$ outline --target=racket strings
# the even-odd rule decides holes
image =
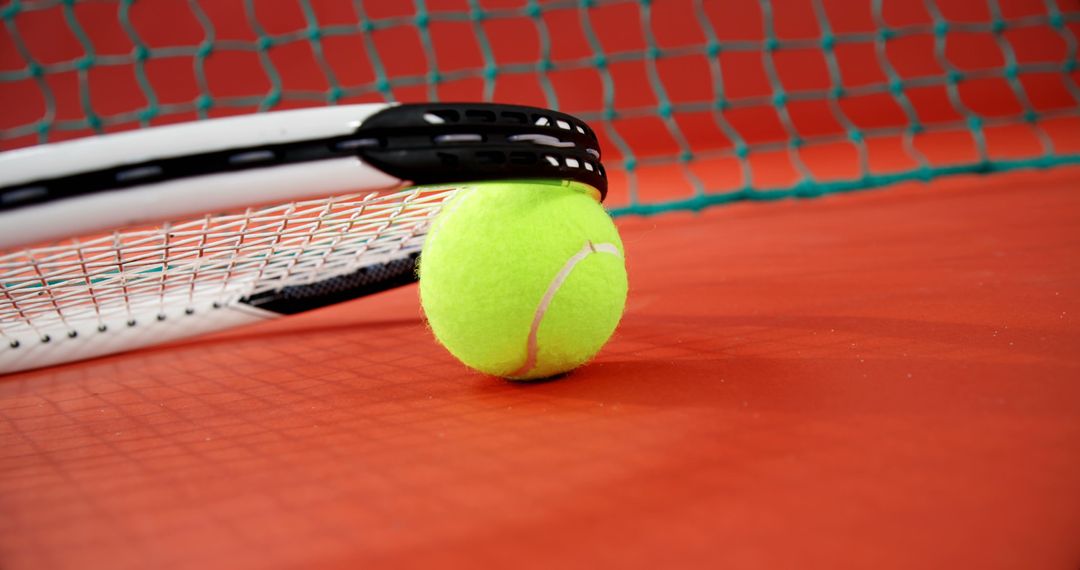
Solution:
[[[46,343],[53,334],[76,334],[82,330],[137,324],[139,319],[164,318],[180,306],[187,315],[206,308],[227,306],[249,296],[286,287],[310,284],[356,271],[360,268],[407,256],[419,250],[431,220],[457,188],[421,187],[387,193],[348,194],[324,199],[299,201],[151,227],[126,229],[103,236],[74,239],[56,244],[0,254],[0,337],[13,344],[31,335]]]

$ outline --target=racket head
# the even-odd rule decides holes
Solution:
[[[520,178],[519,174],[593,181],[600,197],[607,186],[594,133],[578,120],[551,111],[498,105],[390,105],[376,104],[262,114],[164,127],[43,146],[0,155],[0,305],[0,372],[9,372],[113,353],[311,309],[374,293],[415,280],[415,262],[428,227],[444,202],[469,179]],[[413,179],[442,182],[416,186]]]

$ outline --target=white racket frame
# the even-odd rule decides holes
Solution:
[[[260,204],[322,196],[343,192],[401,188],[406,182],[386,174],[354,157],[350,157],[203,176],[108,191],[0,211],[0,250],[104,230]],[[368,117],[394,104],[375,103],[263,113],[180,124],[74,140],[0,153],[0,187],[29,184],[33,181],[190,155],[349,135]]]

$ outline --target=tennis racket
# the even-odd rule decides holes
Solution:
[[[276,112],[157,127],[0,153],[0,373],[9,373],[120,352],[313,309],[383,291],[415,280],[417,259],[429,225],[444,203],[471,180],[557,178],[589,184],[602,201],[607,185],[596,136],[585,123],[567,114],[508,104],[369,104]]]

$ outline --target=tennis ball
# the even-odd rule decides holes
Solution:
[[[622,243],[611,218],[600,205],[598,190],[582,183],[553,180],[520,180],[475,183],[464,186],[450,199],[433,222],[423,246],[419,267],[421,301],[430,327],[441,344],[466,365],[481,372],[516,380],[546,378],[574,369],[591,359],[611,337],[623,313],[628,287]]]

